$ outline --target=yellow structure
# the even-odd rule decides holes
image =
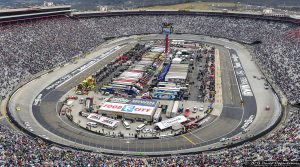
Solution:
[[[93,77],[91,76],[89,76],[89,77],[82,81],[77,87],[77,91],[89,91],[94,89],[95,87],[95,81]]]

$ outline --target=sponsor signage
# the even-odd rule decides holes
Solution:
[[[252,91],[249,83],[242,66],[240,61],[237,55],[233,53],[232,52],[231,57],[232,63],[233,65],[237,80],[238,84],[239,85],[242,96],[253,96],[253,92]]]
[[[128,104],[132,101],[131,100],[130,98],[118,97],[112,97],[108,99],[107,102],[115,103]]]
[[[70,73],[62,77],[56,81],[54,82],[49,86],[45,89],[48,90],[55,89],[55,88],[69,80],[83,71],[84,71],[92,66],[104,58],[110,55],[125,46],[117,46],[115,47],[101,55],[85,64],[74,70]]]
[[[156,100],[142,99],[132,99],[131,104],[139,105],[150,106],[155,107],[157,103],[157,101]]]
[[[168,94],[158,93],[154,93],[153,96],[154,98],[161,99],[165,99],[170,100],[175,99],[175,95],[173,94]]]
[[[141,105],[134,105],[130,104],[114,103],[106,102],[100,107],[100,111],[110,111],[114,112],[129,113],[143,115],[153,115],[154,109],[154,107],[145,106]]]
[[[120,97],[112,97],[108,99],[107,102],[113,103],[128,104],[135,105],[148,106],[155,107],[157,103],[157,101],[155,100],[143,99],[139,99],[133,98],[135,99]]]
[[[37,105],[41,102],[42,94],[39,94],[35,99],[33,105]]]

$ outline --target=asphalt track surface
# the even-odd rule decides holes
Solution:
[[[264,104],[256,104],[256,93],[260,98],[263,85],[257,84],[250,75],[255,74],[260,72],[256,69],[249,72],[248,79],[253,91],[254,96],[246,96],[240,95],[238,84],[239,78],[235,76],[230,56],[233,54],[246,56],[246,53],[242,46],[238,46],[226,40],[217,39],[203,36],[191,35],[173,35],[169,38],[203,41],[216,45],[220,49],[222,86],[223,105],[223,111],[219,117],[213,116],[208,117],[204,126],[189,133],[179,136],[156,139],[123,139],[101,136],[87,131],[77,126],[64,117],[59,117],[56,111],[57,102],[63,95],[75,86],[88,75],[111,60],[117,55],[118,51],[116,52],[105,57],[99,53],[98,57],[100,61],[94,65],[79,73],[72,71],[82,64],[79,63],[76,68],[72,65],[64,67],[35,80],[21,88],[13,94],[9,103],[10,110],[15,118],[22,126],[23,121],[28,121],[38,135],[45,134],[53,141],[69,146],[73,146],[95,151],[119,154],[136,154],[151,155],[174,154],[200,151],[207,150],[212,147],[219,147],[223,145],[218,141],[224,137],[231,137],[241,133],[245,120],[254,115],[256,122],[256,131],[262,130],[270,120],[273,114],[272,112],[266,113],[259,113],[260,116],[263,115],[262,119],[256,117],[258,107],[261,111],[266,102],[257,101]],[[124,46],[119,51],[129,49],[134,43],[134,38],[125,39],[111,44],[107,44],[106,49],[113,48],[117,45]],[[267,104],[275,108],[275,99],[271,92],[264,93],[264,98],[269,98]],[[141,38],[143,40],[162,39],[163,35],[151,35]],[[47,89],[46,88],[60,80],[62,77],[64,82],[60,82],[58,86]],[[16,105],[21,106],[22,111],[17,113],[14,109]],[[40,94],[41,99],[36,105],[32,105]],[[64,76],[73,72],[74,76],[70,78]],[[237,50],[224,48],[224,46],[232,48],[237,48]],[[243,107],[240,103],[242,97],[244,103]],[[259,91],[254,91],[257,86]],[[250,123],[249,129],[252,128]],[[68,68],[65,70],[61,69]]]

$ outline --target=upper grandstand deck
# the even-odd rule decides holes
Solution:
[[[204,16],[208,16],[229,17],[244,18],[259,19],[275,21],[281,21],[286,22],[299,23],[299,19],[285,15],[266,15],[262,13],[239,12],[231,12],[211,11],[207,11],[177,10],[163,10],[165,11],[159,10],[133,10],[129,11],[119,10],[120,11],[99,12],[95,11],[87,12],[73,12],[71,15],[75,18],[81,18],[102,17],[121,16],[142,15],[188,15],[195,16],[199,15]]]
[[[26,20],[28,19],[45,17],[63,15],[69,15],[71,11],[71,6],[54,6],[52,7],[35,7],[29,8],[11,9],[1,10],[0,13],[0,23],[6,22],[10,22],[22,20]]]

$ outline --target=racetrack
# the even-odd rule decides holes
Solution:
[[[180,136],[166,138],[141,140],[131,139],[123,139],[101,136],[87,131],[77,126],[64,117],[59,117],[56,111],[57,102],[60,97],[71,89],[87,76],[111,60],[121,52],[130,49],[136,41],[132,37],[120,39],[116,42],[112,42],[101,47],[98,51],[74,64],[70,64],[36,79],[25,85],[12,95],[8,105],[11,113],[18,122],[24,126],[24,121],[30,122],[35,134],[39,135],[46,134],[49,138],[55,142],[96,151],[119,154],[143,154],[151,155],[174,154],[200,151],[207,150],[212,147],[219,147],[223,144],[218,142],[222,137],[231,137],[241,133],[244,121],[252,115],[256,116],[254,120],[255,124],[252,131],[252,124],[248,127],[251,131],[241,136],[245,137],[250,134],[255,134],[263,130],[272,121],[272,117],[275,111],[278,110],[278,101],[271,90],[264,90],[263,85],[264,81],[253,78],[253,75],[260,76],[262,75],[255,64],[251,59],[248,51],[241,45],[223,39],[219,39],[196,35],[175,35],[170,35],[170,39],[181,39],[202,41],[216,45],[220,51],[221,55],[222,82],[223,110],[220,116],[218,117],[212,115],[208,117],[206,125],[201,128]],[[232,63],[232,55],[237,55],[242,65],[252,91],[254,96],[245,96],[240,93],[238,85],[240,82],[240,76],[235,76],[235,72]],[[77,73],[72,71],[95,59],[98,58],[97,62],[84,70]],[[142,36],[141,40],[163,39],[163,35],[150,35],[148,36]],[[23,109],[18,113],[14,110],[17,104]],[[273,110],[267,112],[263,109],[268,104]],[[37,105],[32,105],[40,94],[41,101],[37,101]],[[123,46],[119,50],[113,51],[116,46]],[[242,96],[245,105],[239,104]],[[66,77],[62,80],[63,76],[68,76],[71,72],[73,76]],[[56,83],[56,87],[46,88]]]

